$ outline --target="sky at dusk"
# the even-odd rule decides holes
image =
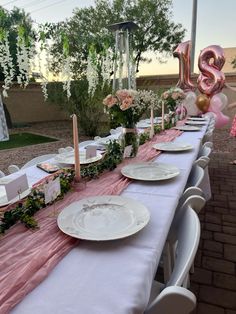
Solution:
[[[235,22],[236,0],[228,0],[224,1],[218,0],[198,0],[198,8],[197,27],[195,61],[195,72],[198,73],[197,62],[197,58],[201,49],[214,44],[222,46],[223,48],[236,47],[236,33]],[[11,9],[15,6],[21,7],[31,14],[32,19],[38,23],[51,22],[56,22],[64,20],[72,16],[73,8],[94,5],[94,0],[9,0],[0,0],[0,4],[7,9]],[[190,40],[191,34],[192,4],[192,0],[173,0],[173,18],[174,22],[181,23],[186,30],[186,34],[184,40]],[[156,59],[156,55],[151,55],[153,61],[151,64],[141,65],[140,71],[139,75],[157,74],[178,73],[178,59],[172,57],[168,58],[166,64],[160,64]]]

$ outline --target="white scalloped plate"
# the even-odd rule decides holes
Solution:
[[[154,143],[153,148],[154,148],[158,150],[165,151],[173,152],[184,151],[192,149],[194,147],[190,144],[181,142],[163,142],[155,144]]]
[[[91,197],[72,203],[59,214],[57,221],[58,226],[62,232],[73,237],[81,239],[97,241],[104,241],[124,238],[134,234],[144,228],[147,224],[150,218],[149,210],[138,201],[120,196],[115,196],[105,195],[103,196],[99,196]]]
[[[178,168],[176,166],[169,164],[162,163],[156,162],[158,163],[148,162],[142,162],[138,163],[132,164],[126,166],[121,169],[121,173],[125,176],[131,179],[146,181],[153,181],[166,180],[172,178],[176,176],[180,173]]]

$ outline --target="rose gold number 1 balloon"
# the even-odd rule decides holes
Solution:
[[[199,56],[198,63],[199,68],[201,72],[197,80],[198,88],[202,93],[211,96],[221,91],[224,85],[225,81],[225,75],[221,70],[225,62],[225,58],[223,49],[219,46],[215,45],[212,45],[207,47],[202,50]]]
[[[190,56],[191,42],[189,41],[185,41],[187,42],[180,43],[174,51],[173,56],[178,58],[179,60],[179,80],[176,86],[182,89],[182,90],[187,91],[194,90],[194,85],[191,83],[190,78]]]

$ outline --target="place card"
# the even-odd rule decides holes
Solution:
[[[97,153],[97,146],[95,145],[88,145],[86,148],[86,159],[90,159],[91,158],[96,157]]]
[[[45,200],[45,204],[47,204],[55,200],[61,193],[60,178],[58,177],[52,181],[49,182],[44,185],[44,192]]]
[[[0,185],[4,185],[5,187],[7,199],[9,201],[13,199],[21,194],[29,188],[28,182],[26,174],[24,174],[15,178],[2,178],[1,182],[0,180]],[[3,180],[4,179],[6,180]]]

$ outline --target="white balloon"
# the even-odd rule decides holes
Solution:
[[[190,115],[196,115],[200,112],[196,105],[196,101],[197,97],[195,93],[192,91],[190,91],[186,93],[186,98],[184,99],[182,104],[184,105],[187,110],[187,114]]]
[[[225,94],[221,92],[222,93],[218,93],[213,96],[212,99],[216,96],[216,97],[220,98],[221,102],[222,102],[221,111],[226,107],[228,103],[228,99],[226,95]]]

